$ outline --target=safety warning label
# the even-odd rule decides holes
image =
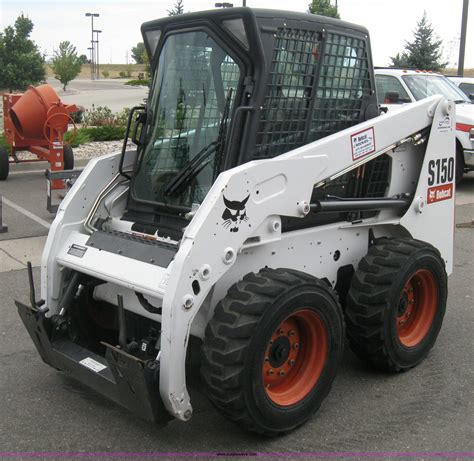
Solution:
[[[374,127],[369,128],[351,135],[351,139],[352,155],[353,160],[357,160],[368,155],[376,151],[375,142]]]

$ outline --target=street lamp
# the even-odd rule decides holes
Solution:
[[[96,51],[96,74],[98,80],[100,78],[99,65],[99,33],[103,33],[102,32],[101,30],[93,30],[93,32],[95,32],[97,34],[95,42],[97,46]]]
[[[91,78],[93,81],[94,77],[95,69],[94,63],[95,61],[94,48],[95,50],[94,43],[94,17],[98,17],[101,16],[97,13],[91,13],[89,12],[84,14],[87,17],[91,17],[91,44],[92,48],[91,55]]]

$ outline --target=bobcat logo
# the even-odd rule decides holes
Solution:
[[[249,198],[249,194],[244,200],[240,201],[231,201],[227,199],[224,195],[223,198],[226,208],[222,215],[222,219],[225,221],[221,224],[226,228],[230,228],[230,232],[239,232],[239,227],[242,222],[248,221],[248,215],[247,217],[245,206]]]

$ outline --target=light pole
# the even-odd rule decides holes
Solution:
[[[91,79],[92,81],[95,77],[95,56],[94,49],[95,51],[94,42],[94,17],[98,17],[101,16],[97,13],[91,13],[89,12],[84,14],[87,17],[91,17],[91,48],[92,46],[91,55]]]
[[[99,65],[99,33],[103,33],[102,32],[101,30],[93,30],[93,32],[95,32],[97,34],[95,42],[97,46],[96,51],[96,76],[98,80],[100,78]]]
[[[465,50],[467,29],[468,11],[469,4],[469,0],[463,0],[463,6],[461,26],[461,32],[459,53],[458,70],[458,76],[464,76],[464,68]]]

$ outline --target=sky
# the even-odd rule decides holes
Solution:
[[[90,12],[99,13],[100,17],[95,19],[94,28],[102,31],[100,38],[100,63],[132,63],[131,48],[141,41],[140,26],[143,22],[165,16],[173,6],[174,0],[98,0],[94,2],[79,0],[0,0],[0,24],[2,31],[6,25],[13,24],[17,16],[23,13],[31,18],[34,24],[32,36],[42,51],[50,58],[61,41],[68,40],[74,44],[80,54],[88,54],[91,37],[91,21],[83,13]],[[443,40],[444,60],[449,62],[450,67],[457,67],[462,7],[463,0],[354,0],[337,0],[341,19],[365,26],[370,32],[374,65],[383,66],[390,64],[390,57],[401,51],[406,40],[411,40],[417,23],[425,11],[437,35]],[[252,0],[247,0],[247,6],[259,8],[289,9],[290,4],[293,11],[306,11],[310,0]],[[469,10],[465,60],[465,68],[474,68],[474,3]],[[185,12],[212,9],[216,0],[184,0]],[[234,1],[235,6],[241,5]]]

